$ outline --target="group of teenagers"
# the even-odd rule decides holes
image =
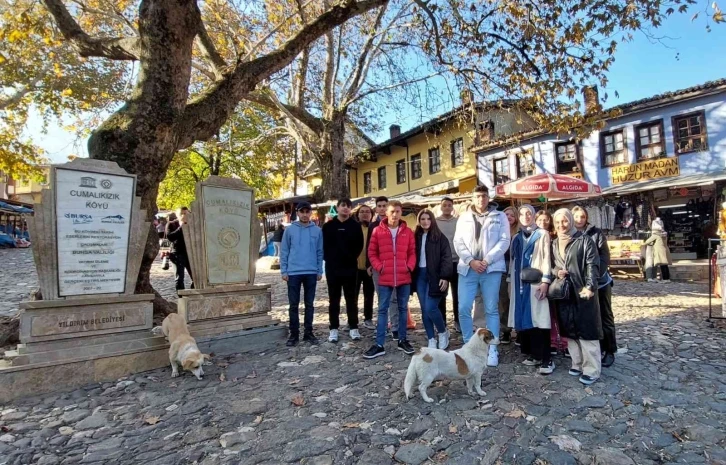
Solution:
[[[319,343],[313,332],[315,287],[325,273],[329,295],[329,342],[338,342],[341,296],[345,299],[350,339],[360,341],[358,299],[362,286],[364,297],[364,327],[376,331],[375,343],[362,357],[370,359],[385,355],[385,340],[389,333],[397,343],[397,348],[410,356],[415,351],[407,338],[408,304],[412,291],[418,295],[429,348],[447,349],[451,336],[446,323],[446,296],[451,289],[456,330],[461,332],[465,345],[475,332],[473,313],[476,301],[483,307],[485,327],[498,337],[489,347],[487,366],[497,366],[499,362],[498,344],[512,343],[511,331],[516,330],[516,342],[524,355],[523,364],[536,367],[541,375],[551,374],[556,369],[552,356],[561,350],[572,362],[569,373],[588,386],[600,377],[602,366],[612,366],[617,349],[611,301],[612,278],[608,272],[609,253],[606,239],[602,231],[588,223],[586,210],[579,208],[557,210],[553,215],[528,205],[500,210],[490,200],[487,186],[477,186],[472,195],[472,201],[466,212],[455,217],[453,200],[444,197],[437,217],[429,208],[419,211],[414,230],[404,222],[401,202],[381,197],[376,198],[375,217],[371,206],[361,205],[354,218],[350,198],[337,201],[337,216],[320,228],[310,221],[312,207],[304,201],[296,206],[298,219],[285,229],[280,247],[280,270],[288,288],[290,331],[287,346],[298,345],[300,337],[299,307],[302,287],[304,291],[304,342]],[[377,323],[373,321],[374,293],[378,296]]]

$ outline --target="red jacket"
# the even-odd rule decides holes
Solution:
[[[414,232],[408,227],[404,221],[400,221],[396,241],[396,251],[394,255],[393,237],[388,226],[388,220],[384,219],[374,230],[368,248],[368,254],[371,265],[380,274],[379,285],[394,287],[413,283],[411,274],[416,265],[416,250]]]

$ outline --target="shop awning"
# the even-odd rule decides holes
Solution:
[[[602,189],[602,195],[623,195],[646,191],[668,188],[679,187],[686,187],[707,186],[712,184],[717,181],[726,180],[726,170],[683,176],[678,176],[624,184],[619,184]]]

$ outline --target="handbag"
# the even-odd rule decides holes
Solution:
[[[570,291],[570,280],[566,277],[564,278],[556,278],[550,285],[548,289],[548,293],[547,297],[551,300],[565,300],[569,299]]]
[[[536,284],[540,283],[544,274],[538,269],[531,267],[526,267],[521,270],[520,274],[520,278],[523,283]]]

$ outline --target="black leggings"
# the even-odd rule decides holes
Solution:
[[[551,359],[550,346],[550,329],[533,328],[528,330],[518,332],[517,336],[522,353],[527,355],[531,355],[533,359],[543,362],[542,365],[548,365]]]

